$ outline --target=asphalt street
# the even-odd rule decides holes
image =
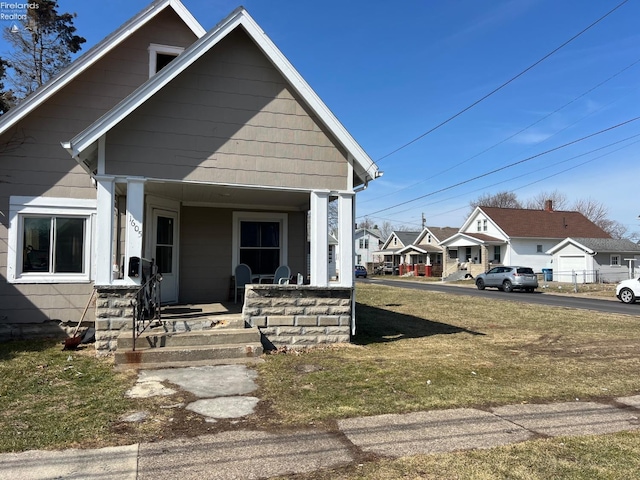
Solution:
[[[455,285],[436,282],[415,282],[404,280],[392,280],[381,277],[370,277],[366,279],[358,279],[359,282],[411,289],[430,291],[492,299],[521,302],[532,304],[566,308],[582,309],[608,313],[640,316],[640,304],[624,304],[615,298],[605,299],[586,298],[569,294],[555,294],[547,292],[540,288],[534,293],[528,293],[515,291],[509,293],[489,288],[481,291],[471,285]]]

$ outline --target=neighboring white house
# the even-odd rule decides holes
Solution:
[[[379,251],[383,242],[380,230],[376,228],[357,228],[355,231],[355,245],[354,249],[355,253],[355,263],[359,265],[363,265],[368,268],[375,262],[373,253]]]
[[[611,239],[610,235],[577,211],[553,211],[551,200],[547,201],[543,210],[486,207],[476,207],[457,233],[441,242],[446,251],[444,277],[461,269],[465,269],[474,276],[489,269],[490,265],[522,265],[530,267],[539,273],[543,269],[552,268],[552,257],[547,251],[567,237]]]
[[[566,238],[547,251],[552,257],[552,264],[553,268],[552,277],[554,281],[565,282],[591,283],[598,282],[613,283],[634,277],[640,268],[640,245],[626,239],[580,238]]]

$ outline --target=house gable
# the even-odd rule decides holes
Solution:
[[[179,57],[130,96],[84,131],[63,145],[74,158],[84,159],[95,150],[95,145],[99,139],[160,91],[239,27],[243,28],[251,39],[286,80],[291,89],[303,101],[311,115],[317,117],[319,125],[323,125],[326,130],[330,132],[336,144],[341,146],[352,173],[347,172],[349,187],[364,183],[379,176],[378,168],[338,121],[324,104],[243,8],[239,8],[221,23],[188,49]]]
[[[178,23],[190,33],[185,36],[190,38],[185,46],[191,43],[205,33],[204,29],[186,9],[179,0],[157,0],[133,17],[119,28],[93,47],[87,51],[56,75],[56,77],[29,96],[22,102],[1,117],[0,122],[0,135],[4,134],[54,95],[59,92],[105,57],[112,54],[115,49],[124,44],[122,51],[131,53],[132,43],[128,40],[160,15],[168,18],[168,13],[180,21],[176,23],[159,25],[156,21],[156,37],[164,39],[164,43],[181,44],[185,43],[172,36],[172,32]],[[128,85],[126,77],[137,69],[132,69],[129,63],[131,55],[120,53],[114,56],[120,60],[120,73],[124,78],[120,82],[116,81],[114,85]],[[118,102],[134,89],[132,89],[116,98]],[[98,77],[99,83],[110,84],[105,78]],[[76,106],[83,106],[83,102],[75,101]],[[134,88],[143,82],[135,81]],[[95,93],[99,96],[103,93],[98,89]],[[77,83],[73,88],[78,88]]]
[[[114,175],[141,176],[165,179],[214,183],[313,189],[348,190],[348,154],[323,127],[242,28],[236,28],[174,79],[112,128],[106,136],[106,173]]]

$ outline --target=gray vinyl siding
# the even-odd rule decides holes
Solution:
[[[9,131],[0,136],[0,323],[37,323],[49,320],[77,320],[84,309],[91,288],[90,284],[43,284],[31,285],[6,283],[9,197],[16,196],[79,198],[95,199],[96,191],[88,175],[61,146],[61,142],[69,140],[92,123],[149,78],[149,44],[154,43],[186,47],[197,39],[173,11],[164,11],[40,106]],[[89,311],[87,319],[93,318],[93,313]]]
[[[180,218],[180,282],[179,303],[200,303],[229,301],[231,275],[233,211],[234,210],[202,207],[182,207]],[[288,263],[293,274],[306,272],[306,257],[305,253],[306,243],[306,212],[288,212]]]
[[[242,31],[236,30],[119,124],[107,134],[107,170],[108,174],[147,176],[168,179],[281,187],[347,189],[347,155],[328,134],[262,53]]]

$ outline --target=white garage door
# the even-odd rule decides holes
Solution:
[[[565,282],[573,282],[573,277],[572,272],[576,272],[578,275],[578,282],[583,284],[583,277],[585,273],[586,265],[586,259],[584,255],[580,255],[578,256],[560,256],[558,260],[557,270],[554,268],[554,281]]]

